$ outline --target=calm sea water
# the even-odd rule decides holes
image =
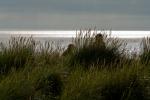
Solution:
[[[0,31],[0,42],[4,42],[4,43],[8,42],[8,41],[11,37],[12,35],[12,37],[19,36],[21,33],[21,36],[30,37],[32,35],[35,40],[38,41],[44,42],[47,41],[52,41],[56,43],[61,45],[63,47],[67,47],[68,45],[68,44],[72,43],[72,37],[76,36],[75,35],[75,31],[50,31],[52,32],[48,31],[20,31],[22,32],[14,31]],[[127,42],[126,48],[125,46],[127,52],[132,53],[137,53],[139,54],[142,50],[141,46],[142,36],[145,36],[143,35],[144,33],[146,37],[147,36],[150,35],[150,34],[147,34],[148,32],[143,31],[143,32],[138,31],[136,32],[130,31],[132,32],[124,31],[126,32],[122,31],[120,32],[116,31],[116,32],[113,31],[112,33],[114,37],[119,37],[120,40],[125,42],[126,44]],[[120,35],[116,34],[118,33],[122,33]],[[136,33],[138,34],[133,34]]]
[[[121,41],[124,41],[124,43],[127,43],[126,48],[125,46],[127,52],[128,51],[130,53],[136,53],[134,52],[140,53],[142,49],[141,46],[141,44],[142,38],[137,38],[139,39],[135,38],[120,38]],[[52,41],[57,44],[61,45],[63,47],[67,47],[68,45],[68,44],[72,43],[72,38],[70,37],[43,37],[40,35],[38,36],[33,37],[35,36],[32,37],[37,41],[41,41],[43,43],[46,41],[51,41],[52,43]],[[5,35],[0,35],[0,42],[7,43],[8,41],[11,37],[12,36],[17,36],[15,35],[11,35],[13,34],[9,35],[11,34],[7,35],[9,34]]]

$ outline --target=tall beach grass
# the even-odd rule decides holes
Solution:
[[[123,45],[122,42],[117,39],[111,38],[109,36],[103,35],[103,39],[106,47],[99,47],[99,45],[96,45],[94,37],[99,34],[95,29],[94,34],[92,30],[83,31],[81,30],[77,36],[73,40],[73,49],[69,49],[67,54],[68,55],[61,53],[67,51],[62,48],[50,42],[41,43],[36,41],[31,37],[30,38],[22,37],[12,37],[7,46],[5,43],[1,43],[0,48],[0,100],[87,100],[150,100],[150,74],[149,55],[150,41],[146,40],[146,45],[143,45],[144,50],[142,54],[138,56],[138,59],[129,57],[126,53],[124,49],[120,49],[120,46]]]

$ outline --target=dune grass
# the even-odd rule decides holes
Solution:
[[[1,43],[0,48],[0,86],[0,100],[150,100],[150,93],[149,89],[150,85],[150,70],[149,59],[146,57],[149,56],[149,50],[144,50],[142,54],[138,58],[130,58],[123,49],[119,49],[122,44],[119,40],[110,38],[104,35],[105,47],[101,47],[95,44],[95,38],[94,38],[97,33],[93,33],[89,30],[84,32],[86,33],[85,35],[83,31],[73,39],[74,48],[72,52],[62,56],[63,49],[60,47],[50,42],[41,43],[36,41],[32,38],[18,37],[12,37],[7,46],[5,43]],[[145,42],[148,44],[143,46],[143,48],[150,48],[150,42]]]

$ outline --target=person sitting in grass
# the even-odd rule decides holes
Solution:
[[[73,44],[69,44],[67,48],[63,53],[62,56],[68,56],[69,54],[73,54],[73,52],[75,49],[75,45]]]
[[[97,34],[95,37],[94,45],[97,47],[105,48],[106,47],[105,44],[103,37],[103,35],[101,34]]]

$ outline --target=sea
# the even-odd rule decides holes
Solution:
[[[82,33],[80,32],[82,31],[0,31],[0,42],[6,43],[7,44],[10,38],[13,37],[23,36],[24,37],[31,37],[31,36],[37,41],[39,41],[43,43],[46,41],[50,41],[55,43],[58,44],[64,48],[65,48],[69,45],[68,44],[72,43],[72,39],[76,37],[77,34]],[[142,43],[143,38],[149,37],[150,35],[150,31],[102,31],[97,31],[97,33],[100,33],[105,34],[112,38],[116,38],[121,41],[124,42],[122,43],[127,45],[123,46],[125,45],[122,45],[122,47],[125,47],[125,49],[128,53],[133,54],[140,54],[142,51],[143,50]],[[83,33],[86,33],[86,31],[82,32]],[[90,34],[94,32],[89,33]]]

